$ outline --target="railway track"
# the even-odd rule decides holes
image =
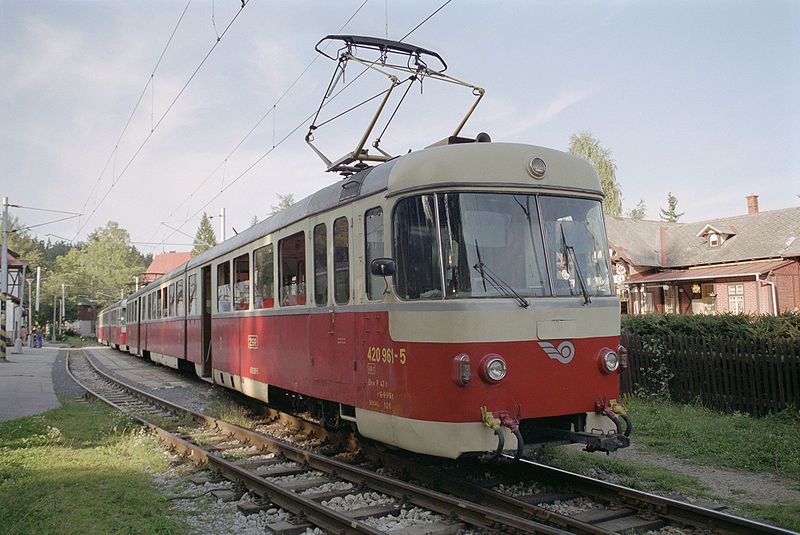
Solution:
[[[722,533],[744,533],[787,534],[791,532],[728,514],[582,476],[529,461],[512,462],[511,457],[491,468],[493,474],[508,480],[536,480],[558,489],[558,495],[511,496],[496,489],[496,482],[472,481],[433,466],[368,444],[359,444],[361,453],[374,466],[385,467],[399,476],[392,477],[323,455],[191,411],[122,384],[97,370],[85,355],[71,355],[68,366],[78,382],[97,397],[126,412],[155,431],[164,441],[196,462],[206,465],[263,499],[263,503],[251,505],[254,510],[278,505],[296,516],[298,527],[309,523],[335,533],[381,533],[391,517],[412,516],[420,522],[391,532],[402,534],[432,533],[509,532],[557,534],[570,533],[603,534],[640,532],[665,526],[687,526]],[[601,505],[571,516],[555,512],[542,502],[582,495]],[[271,410],[272,418],[307,430],[312,423]],[[312,431],[320,436],[335,439],[320,427]]]

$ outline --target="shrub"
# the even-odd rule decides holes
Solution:
[[[664,336],[679,335],[694,337],[761,337],[800,340],[800,314],[789,312],[778,316],[750,314],[684,315],[670,314],[622,315],[622,328],[629,333],[650,338],[660,338]]]

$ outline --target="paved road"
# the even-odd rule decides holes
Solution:
[[[35,349],[24,347],[22,354],[7,353],[6,362],[0,364],[0,420],[5,420],[34,415],[61,406],[56,396],[53,381],[54,366],[59,356],[60,348],[54,347],[45,347],[41,349]]]

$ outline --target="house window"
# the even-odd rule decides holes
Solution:
[[[676,313],[676,305],[678,298],[677,292],[677,288],[669,285],[664,285],[664,313]]]
[[[718,234],[711,232],[713,233],[709,233],[709,244],[711,247],[715,247],[719,246],[720,242],[720,238]]]
[[[744,284],[730,284],[728,287],[729,312],[735,314],[740,314],[745,312],[744,307]]]
[[[714,284],[702,284],[701,291],[702,291],[702,295],[703,313],[712,314],[716,312],[716,297],[715,288]]]

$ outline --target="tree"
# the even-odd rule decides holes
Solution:
[[[667,200],[668,208],[665,210],[664,208],[660,208],[660,216],[663,222],[677,222],[679,218],[685,214],[683,212],[679,213],[676,210],[678,200],[673,194],[672,192],[668,192]]]
[[[217,241],[216,236],[210,222],[208,215],[204,212],[200,223],[193,242],[193,248],[191,252],[193,257],[198,255],[216,245],[217,245]]]
[[[129,233],[115,222],[109,221],[105,227],[98,228],[91,233],[84,248],[73,248],[65,255],[57,258],[53,272],[46,282],[44,295],[61,294],[61,284],[67,284],[69,297],[84,296],[90,299],[96,299],[102,305],[119,299],[120,289],[129,292],[133,287],[135,277],[141,275],[145,268],[142,255],[130,242]]]
[[[250,227],[254,227],[257,223],[258,225],[259,220],[257,215],[253,215],[251,219],[250,220],[249,225]]]
[[[630,218],[636,220],[640,220],[645,219],[647,210],[646,204],[642,198],[639,202],[635,208],[628,210],[626,215]]]
[[[622,216],[622,192],[615,175],[616,165],[611,158],[611,152],[588,132],[582,132],[574,134],[570,137],[569,152],[574,155],[588,160],[594,167],[600,179],[602,190],[605,196],[603,207],[604,213],[614,216]]]
[[[286,195],[276,194],[279,201],[277,205],[271,205],[271,211],[270,216],[278,213],[292,206],[295,202],[293,194],[290,193]]]

